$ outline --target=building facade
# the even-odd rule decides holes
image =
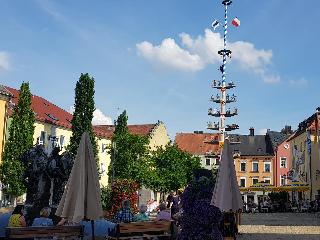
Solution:
[[[288,141],[291,147],[291,152],[292,160],[290,172],[290,178],[293,180],[309,184],[310,190],[305,192],[295,193],[297,194],[293,197],[297,199],[303,199],[312,200],[319,199],[320,195],[320,159],[319,126],[319,112],[317,112],[311,116],[307,119],[299,123],[298,129],[295,132],[287,141]]]
[[[175,142],[180,149],[189,153],[196,156],[200,157],[201,163],[202,168],[209,169],[209,170],[213,169],[217,169],[219,165],[219,149],[218,145],[207,143],[209,141],[214,139],[218,141],[218,134],[208,133],[204,133],[200,131],[196,131],[193,133],[178,133],[175,138]]]
[[[34,144],[41,144],[45,146],[46,150],[50,153],[54,146],[60,146],[61,152],[65,151],[70,141],[72,133],[71,127],[72,114],[66,111],[45,99],[41,97],[33,95],[31,107],[35,114]],[[5,141],[8,137],[8,129],[13,111],[13,107],[18,103],[19,97],[19,91],[10,87],[0,86],[0,157],[1,155],[0,162],[1,162]],[[93,130],[95,134],[98,148],[98,157],[101,176],[100,181],[101,186],[107,186],[108,182],[108,170],[111,160],[108,148],[110,147],[112,137],[115,127],[112,125],[93,126]],[[165,124],[159,120],[156,124],[128,125],[129,133],[148,136],[150,140],[149,148],[153,150],[160,146],[165,146],[171,142],[167,132]]]

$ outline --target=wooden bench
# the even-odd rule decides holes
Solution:
[[[171,239],[173,231],[173,221],[149,221],[147,222],[139,222],[123,223],[117,224],[114,235],[109,237],[108,239],[122,239],[152,239],[156,237],[160,237],[164,239]]]
[[[6,230],[6,238],[9,239],[19,239],[30,238],[32,239],[36,237],[41,238],[54,237],[58,238],[78,237],[82,239],[83,238],[84,228],[83,226],[45,226],[43,227],[7,227]]]

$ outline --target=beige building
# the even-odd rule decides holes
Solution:
[[[181,150],[185,151],[193,155],[200,157],[201,163],[202,168],[209,169],[209,170],[213,169],[217,169],[219,165],[219,149],[218,145],[209,143],[207,142],[214,139],[217,140],[218,138],[218,134],[206,133],[201,132],[203,131],[196,131],[193,133],[177,133],[175,138],[175,142]]]
[[[293,179],[310,185],[311,189],[310,191],[297,193],[294,197],[298,200],[299,199],[306,199],[313,200],[320,197],[320,146],[320,141],[319,137],[320,124],[319,113],[317,112],[299,124],[298,128],[295,132],[287,141],[290,143],[292,160],[291,165],[291,174]]]

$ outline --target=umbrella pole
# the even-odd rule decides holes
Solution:
[[[92,240],[95,240],[94,225],[94,220],[91,220],[92,236]]]

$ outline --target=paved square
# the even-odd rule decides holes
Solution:
[[[315,214],[311,213],[258,213],[254,214],[242,214],[242,224],[240,227],[240,231],[241,235],[237,239],[244,240],[250,240],[285,239],[301,240],[308,239],[320,239],[320,214],[318,213]]]

